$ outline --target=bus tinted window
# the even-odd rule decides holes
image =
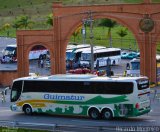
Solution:
[[[95,57],[99,58],[106,57],[107,55],[107,57],[111,56],[115,56],[120,55],[120,51],[112,51],[108,52],[96,53]]]
[[[91,82],[71,81],[73,82],[67,81],[60,81],[62,82],[56,81],[25,81],[24,84],[24,88],[23,92],[45,92],[62,93],[75,93],[92,94],[129,94],[133,92],[133,83],[127,82]]]
[[[86,83],[82,82],[74,81],[73,82],[67,81],[60,81],[62,82],[56,81],[25,81],[24,83],[24,87],[23,92],[46,92],[63,93],[94,93],[94,90],[89,83],[87,86]]]
[[[5,51],[6,50],[7,51],[11,51],[11,52],[15,50],[17,48],[13,47],[6,47]]]
[[[129,94],[133,92],[133,83],[129,82],[105,82],[101,83],[97,83],[97,86],[95,85],[97,87],[96,89],[96,93],[103,94]]]
[[[137,80],[138,90],[141,90],[149,88],[149,81],[145,79],[139,79],[141,80]]]

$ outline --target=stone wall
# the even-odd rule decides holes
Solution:
[[[17,70],[1,70],[0,73],[0,85],[3,86],[8,86],[12,85],[12,81],[18,77]]]

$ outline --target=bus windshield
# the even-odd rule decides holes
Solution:
[[[131,69],[134,70],[139,70],[140,68],[140,62],[131,62]]]
[[[11,97],[11,102],[14,102],[18,100],[21,94],[22,88],[22,81],[15,81],[12,86]]]
[[[88,62],[91,58],[91,54],[89,53],[82,53],[81,56],[81,60],[85,60],[86,61],[87,60]]]
[[[4,55],[11,55],[15,54],[16,50],[16,48],[14,47],[6,47],[6,49],[4,51]]]
[[[75,53],[71,52],[66,52],[66,60],[72,60],[76,57],[74,57],[75,55]]]

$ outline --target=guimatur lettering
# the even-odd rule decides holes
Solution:
[[[68,95],[64,96],[66,95],[51,94],[44,94],[44,99],[55,100],[82,100],[86,97],[82,96]]]

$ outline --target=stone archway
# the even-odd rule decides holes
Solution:
[[[54,54],[53,35],[53,31],[37,31],[39,32],[33,31],[18,31],[17,34],[17,45],[18,68],[18,75],[19,77],[28,76],[29,74],[29,65],[28,56],[31,49],[38,44],[39,44],[47,48],[49,51],[52,57],[51,62],[51,67],[54,67],[51,70],[52,75],[54,72],[55,74],[55,61],[52,61],[55,59]]]
[[[43,37],[40,39],[44,42],[48,36],[50,41],[49,45],[50,49],[54,54],[50,57],[55,59],[54,63],[52,67],[52,74],[61,73],[66,73],[65,60],[65,55],[67,44],[72,33],[78,25],[80,25],[83,19],[87,19],[90,12],[94,19],[108,17],[106,18],[111,18],[126,26],[134,35],[137,40],[139,47],[141,55],[141,74],[149,77],[150,81],[156,82],[156,45],[159,38],[160,27],[160,23],[158,19],[160,16],[159,7],[160,9],[160,4],[155,4],[148,0],[144,0],[144,3],[138,4],[126,4],[104,5],[82,6],[63,6],[62,3],[54,3],[53,7],[54,19],[54,23],[53,30],[47,31],[40,31],[45,33],[44,35],[39,33],[39,31],[17,31],[18,46],[20,46],[17,53],[22,54],[22,57],[26,55],[23,53],[25,45],[31,44],[30,40],[28,35],[35,33],[35,36],[31,37],[34,38],[36,35],[36,39],[38,39],[39,35]],[[20,62],[18,62],[19,66],[18,68],[20,77],[26,75],[26,73],[21,74],[20,71],[23,71],[26,67],[21,66],[25,61],[23,62],[21,57],[19,57]]]
[[[47,60],[47,51],[48,53],[52,52],[47,48],[49,48],[47,44],[46,43],[34,42],[36,43],[32,44],[28,47],[26,53],[27,51],[29,66],[29,74],[32,75],[32,74],[35,75],[32,73],[36,73],[38,75],[50,75],[51,73],[49,67],[48,69],[46,64]],[[35,51],[36,49],[41,50],[41,53],[39,52],[35,54]],[[41,65],[41,60],[44,63],[42,64]],[[34,59],[32,58],[36,58],[36,60]]]

